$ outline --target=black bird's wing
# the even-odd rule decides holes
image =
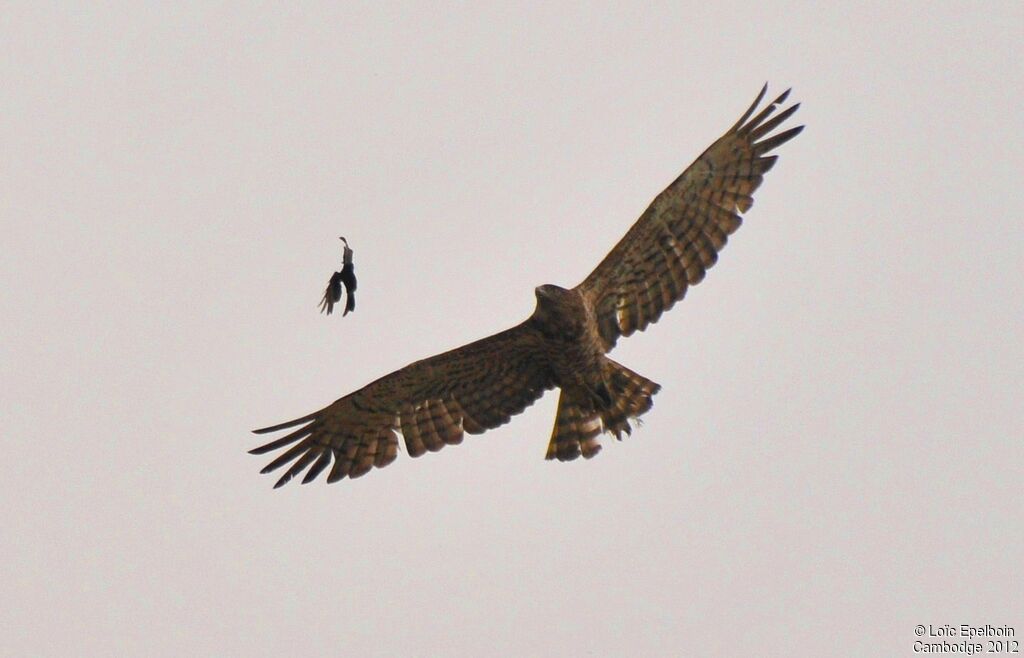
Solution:
[[[329,315],[332,313],[334,304],[340,301],[342,292],[343,272],[335,272],[331,277],[319,306],[321,313],[325,311]]]

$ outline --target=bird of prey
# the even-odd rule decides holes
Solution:
[[[343,316],[355,309],[355,302],[354,293],[357,287],[353,261],[353,252],[344,237],[339,237],[344,244],[343,261],[342,271],[334,272],[330,279],[319,307],[322,312],[326,311],[329,316],[332,312],[334,304],[340,301],[342,293],[342,285],[343,283],[347,297]]]
[[[767,84],[741,118],[659,195],[597,267],[575,289],[543,284],[535,289],[536,307],[532,315],[519,325],[461,347],[416,362],[383,377],[307,416],[255,431],[263,433],[298,427],[288,434],[250,451],[261,454],[291,446],[261,470],[265,474],[290,464],[275,486],[279,487],[306,470],[302,483],[309,483],[330,466],[327,482],[358,477],[397,458],[399,433],[413,458],[462,441],[464,433],[477,434],[504,424],[551,388],[561,388],[554,427],[545,457],[562,461],[595,456],[601,448],[597,435],[607,431],[619,439],[631,432],[630,422],[648,411],[660,386],[607,357],[619,338],[645,329],[684,296],[689,287],[701,282],[754,200],[752,196],[778,157],[769,153],[801,132],[803,125],[772,133],[800,107],[798,103],[776,113],[789,95],[788,90],[754,115],[767,90]]]

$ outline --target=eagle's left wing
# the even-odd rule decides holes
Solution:
[[[750,118],[765,95],[766,85],[750,107],[730,130],[713,144],[653,201],[641,217],[591,274],[577,287],[592,304],[606,349],[611,349],[619,338],[645,328],[685,295],[688,286],[698,284],[716,260],[727,239],[741,224],[740,214],[749,210],[753,202],[752,195],[778,157],[767,154],[802,131],[803,125],[772,135],[768,135],[799,108],[799,103],[770,118],[788,96],[789,89],[754,117]]]

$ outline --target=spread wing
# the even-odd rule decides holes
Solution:
[[[325,291],[324,295],[319,305],[321,312],[326,312],[329,316],[333,311],[333,306],[340,301],[342,292],[342,272],[335,272],[330,279]]]
[[[798,109],[798,103],[771,117],[788,96],[789,89],[750,119],[768,89],[766,85],[750,107],[730,130],[713,144],[655,199],[639,219],[592,273],[577,287],[592,304],[606,349],[611,349],[619,338],[644,329],[685,295],[687,287],[699,283],[716,260],[727,239],[741,224],[740,214],[749,210],[753,202],[752,195],[778,157],[767,154],[802,131],[802,125],[773,135],[769,134]]]
[[[308,467],[302,483],[311,482],[333,462],[327,482],[363,475],[375,466],[380,468],[394,461],[398,451],[396,431],[403,435],[409,454],[415,457],[461,441],[465,431],[475,435],[499,426],[537,400],[554,382],[543,358],[543,338],[526,322],[510,329],[450,351],[414,363],[373,382],[309,416],[254,431],[261,434],[302,425],[290,434],[250,451],[258,455],[295,444],[260,471],[265,474],[291,463],[274,487],[280,487]]]

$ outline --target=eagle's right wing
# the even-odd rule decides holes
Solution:
[[[464,431],[474,435],[499,426],[537,400],[554,382],[543,357],[542,338],[527,321],[510,329],[450,351],[414,363],[377,380],[310,415],[254,432],[265,433],[302,425],[286,436],[249,451],[258,455],[296,443],[261,470],[267,473],[294,462],[274,486],[278,488],[309,467],[302,483],[311,482],[333,462],[327,482],[363,475],[375,466],[380,468],[392,462],[397,456],[397,431],[403,435],[409,454],[414,457],[461,442]]]
[[[800,133],[803,125],[773,135],[769,134],[798,109],[797,103],[770,119],[773,112],[788,98],[788,90],[750,119],[766,92],[766,86],[736,124],[712,145],[655,199],[639,219],[592,273],[577,287],[593,306],[605,348],[610,350],[620,336],[628,336],[655,321],[685,295],[688,286],[698,284],[716,260],[727,239],[741,224],[740,214],[748,211],[753,203],[752,195],[778,158],[767,154]]]

